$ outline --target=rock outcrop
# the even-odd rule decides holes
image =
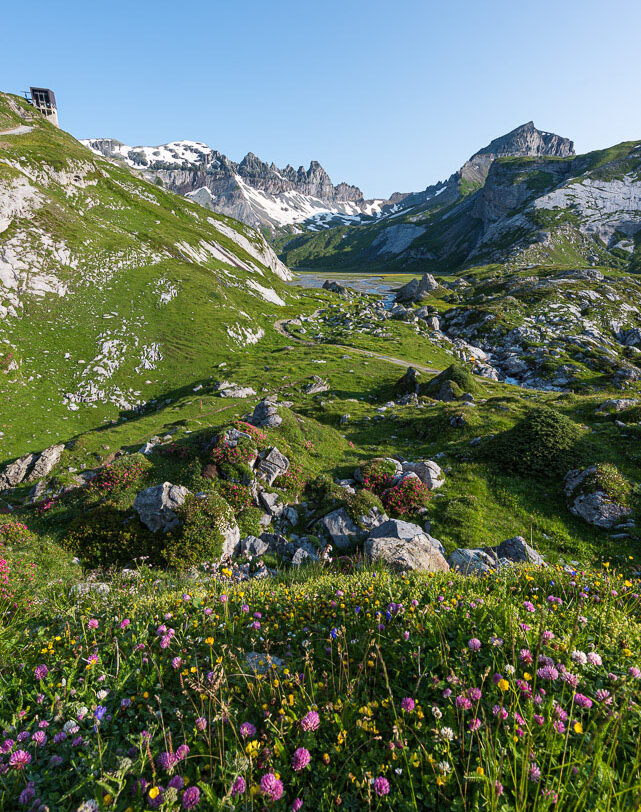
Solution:
[[[631,514],[630,508],[619,503],[599,487],[597,480],[597,466],[593,465],[583,469],[576,469],[568,472],[565,479],[564,486],[568,507],[571,512],[588,523],[603,529],[610,529],[622,522]]]
[[[418,303],[429,293],[437,289],[439,285],[433,276],[426,272],[420,279],[417,278],[412,280],[397,291],[395,298],[396,303]]]
[[[39,453],[31,453],[23,456],[8,465],[0,475],[0,492],[7,489],[12,488],[24,483],[33,483],[49,475],[60,459],[65,447],[62,443],[50,447]]]
[[[179,524],[179,520],[174,511],[183,504],[189,491],[186,487],[165,482],[159,485],[148,488],[138,493],[134,501],[134,508],[137,512],[142,523],[152,532],[166,532],[176,529]]]

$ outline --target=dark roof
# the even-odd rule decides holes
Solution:
[[[50,104],[54,109],[56,106],[55,93],[51,89],[38,87],[30,87],[31,94],[33,99],[35,92],[47,94],[49,99]]]

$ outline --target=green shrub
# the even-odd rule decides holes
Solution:
[[[181,527],[164,537],[163,559],[171,568],[182,569],[205,562],[217,560],[221,557],[224,538],[223,531],[230,524],[234,523],[233,511],[223,497],[216,493],[212,493],[204,497],[188,494],[183,505],[176,509],[176,514],[181,521]]]
[[[347,494],[345,505],[347,512],[354,521],[358,522],[361,516],[368,514],[371,509],[376,508],[382,512],[383,510],[383,504],[376,494],[366,489],[361,489],[355,494]]]
[[[452,391],[457,398],[468,392],[474,393],[479,391],[479,385],[470,371],[466,368],[459,364],[454,363],[430,380],[419,393],[433,397],[437,397],[444,383],[449,383]]]
[[[260,523],[263,512],[260,508],[254,507],[249,507],[240,511],[236,518],[239,527],[241,538],[251,536],[259,537],[263,529]]]
[[[72,522],[63,543],[65,547],[78,555],[84,565],[91,567],[116,565],[128,563],[141,556],[148,556],[154,561],[158,560],[157,542],[152,533],[140,523],[138,516],[131,511],[124,510],[112,502],[106,502]]]
[[[593,477],[584,479],[581,490],[588,492],[599,490],[605,493],[612,501],[624,506],[629,506],[630,499],[632,492],[632,486],[614,465],[609,463],[600,463],[596,465],[596,471]]]
[[[213,484],[216,491],[223,497],[233,510],[235,514],[244,509],[251,507],[253,503],[252,492],[248,486],[231,481],[223,480],[214,480]]]
[[[552,409],[544,407],[538,407],[531,410],[512,428],[496,436],[488,445],[488,454],[503,468],[522,475],[540,478],[550,478],[564,476],[569,469],[576,465],[578,460],[578,443],[582,436],[582,430],[580,426],[564,415]]]

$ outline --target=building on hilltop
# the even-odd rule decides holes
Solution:
[[[57,127],[59,126],[58,119],[56,102],[54,93],[51,89],[35,87],[30,87],[30,94],[25,94],[25,98],[53,124]]]

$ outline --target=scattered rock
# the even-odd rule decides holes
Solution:
[[[259,494],[259,501],[266,511],[271,517],[278,517],[283,513],[284,505],[280,500],[279,494],[262,491]]]
[[[530,564],[538,566],[545,566],[545,562],[542,556],[528,544],[523,537],[518,536],[507,540],[494,547],[487,547],[472,549],[458,548],[447,559],[451,568],[459,571],[465,575],[481,575],[500,568],[517,564]]]
[[[140,492],[135,498],[134,507],[138,514],[142,523],[153,532],[161,531],[166,532],[174,529],[178,526],[179,522],[174,510],[183,504],[189,490],[183,486],[165,482],[160,485],[151,487]]]
[[[7,466],[0,476],[0,491],[20,485],[24,482],[31,483],[46,477],[53,469],[59,461],[65,446],[61,444],[47,448],[40,453],[31,453],[23,456]]]
[[[341,296],[346,297],[350,297],[350,292],[348,288],[342,285],[335,281],[326,280],[322,285],[322,289],[328,290],[328,291],[336,293]]]
[[[303,386],[303,391],[307,394],[318,394],[327,391],[329,388],[329,382],[316,375],[312,375],[310,383]]]

